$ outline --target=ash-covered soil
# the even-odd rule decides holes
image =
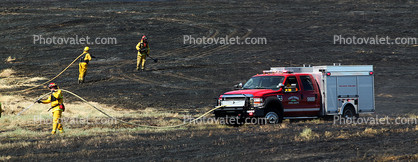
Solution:
[[[0,69],[14,69],[18,76],[53,78],[81,54],[85,44],[40,44],[34,41],[34,36],[72,38],[78,37],[103,38],[117,38],[117,44],[90,44],[90,54],[96,56],[89,65],[85,84],[77,85],[78,71],[78,62],[53,81],[63,88],[71,91],[88,100],[135,110],[140,110],[150,107],[175,111],[181,111],[213,106],[215,97],[232,89],[233,85],[247,80],[253,75],[275,66],[330,65],[337,62],[346,65],[373,65],[375,74],[376,115],[394,117],[417,113],[418,96],[416,92],[418,85],[416,47],[412,45],[346,45],[334,44],[334,34],[346,37],[390,37],[392,42],[396,37],[418,37],[418,4],[413,1],[360,1],[336,0],[314,2],[302,1],[165,1],[161,2],[145,1],[138,2],[132,1],[4,1],[0,7],[0,61]],[[135,138],[123,142],[111,143],[105,147],[88,148],[96,157],[85,156],[82,160],[169,160],[239,160],[243,161],[264,160],[314,161],[333,160],[349,160],[365,156],[364,160],[375,155],[385,154],[406,156],[415,155],[417,140],[414,132],[395,132],[383,133],[369,138],[364,136],[329,140],[320,138],[310,142],[296,142],[274,128],[270,128],[267,134],[279,133],[284,139],[269,140],[270,136],[257,133],[264,130],[262,126],[255,126],[248,129],[236,128],[204,130],[215,134],[210,136],[197,130],[187,131],[177,136],[164,134],[134,134]],[[267,44],[252,45],[236,44],[194,44],[184,43],[185,34],[198,38],[206,37],[221,38],[229,37],[250,38],[267,38]],[[147,70],[143,72],[136,71],[136,45],[144,34],[148,36],[151,51],[150,56],[159,60],[156,64],[150,58],[147,62]],[[63,152],[50,154],[44,158],[70,160],[72,153],[76,155],[83,143],[76,143],[73,148],[62,148]],[[10,153],[16,160],[37,158],[37,152],[26,153],[20,149]],[[49,91],[41,87],[23,94],[30,97],[36,97]],[[323,135],[327,127],[334,127],[326,124],[312,130]],[[64,97],[66,103],[79,100],[69,94]],[[367,127],[350,127],[343,128],[350,131]],[[154,149],[160,151],[142,151],[137,147]],[[17,59],[12,62],[3,61],[10,56]],[[300,132],[301,128],[290,123],[290,128],[298,127],[294,131]],[[0,92],[6,96],[11,90],[4,90]],[[106,151],[107,147],[112,147],[112,155]],[[389,125],[389,130],[398,128]],[[58,156],[64,152],[67,157]],[[234,138],[228,142],[221,141]],[[137,142],[140,137],[143,141]]]

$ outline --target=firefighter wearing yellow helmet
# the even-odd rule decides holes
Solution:
[[[79,84],[84,83],[84,79],[87,72],[87,66],[90,60],[91,62],[92,58],[96,58],[95,57],[90,55],[89,52],[89,47],[86,46],[84,49],[83,55],[84,54],[80,59],[79,68],[79,75],[78,82]]]
[[[65,109],[65,108],[63,104],[63,96],[61,91],[55,83],[50,83],[47,87],[51,90],[51,94],[48,99],[44,100],[39,100],[36,102],[46,104],[51,103],[51,107],[50,110],[52,110],[53,118],[53,128],[51,134],[56,134],[56,130],[58,129],[60,133],[64,133],[63,127],[61,123],[61,116],[63,111],[64,113]]]
[[[143,71],[145,70],[145,63],[147,55],[149,55],[150,51],[149,45],[147,39],[146,35],[142,36],[141,40],[136,46],[137,51],[138,49],[137,64],[137,70],[139,71],[140,67],[142,72]]]

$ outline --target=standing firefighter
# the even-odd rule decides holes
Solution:
[[[45,103],[43,104],[51,103],[51,107],[53,116],[53,128],[51,134],[56,134],[56,129],[58,129],[60,133],[64,133],[63,128],[61,122],[61,118],[62,112],[66,111],[65,110],[65,108],[63,104],[63,96],[61,91],[55,83],[50,83],[47,87],[51,90],[51,94],[48,99],[44,100],[38,100],[38,103]]]
[[[84,79],[87,72],[87,66],[90,60],[91,62],[92,58],[96,58],[95,57],[90,55],[89,52],[89,47],[86,46],[84,49],[83,55],[84,54],[80,59],[79,68],[79,75],[78,82],[79,84],[84,83]]]
[[[136,46],[137,51],[138,49],[137,64],[137,70],[139,71],[141,65],[141,71],[144,71],[145,69],[145,64],[146,58],[150,51],[149,45],[147,41],[147,37],[144,35],[141,40]]]

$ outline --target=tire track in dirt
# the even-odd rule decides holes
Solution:
[[[201,28],[204,28],[209,30],[216,31],[211,35],[206,36],[209,38],[213,38],[218,35],[220,33],[219,29],[209,25],[201,25],[203,24],[195,25],[199,23],[191,21],[179,19],[169,18],[151,18],[148,20],[155,20],[169,22],[174,22],[197,26]],[[165,85],[164,83],[163,83],[152,81],[136,76],[136,73],[132,75],[136,77],[132,77],[127,75],[123,75],[120,77],[112,77],[115,79],[121,78],[122,76],[128,78],[132,79],[140,83],[154,85],[158,86]],[[109,69],[109,73],[112,74],[117,73],[122,71],[123,66],[128,64],[132,64],[134,62],[131,60],[127,61],[125,61],[117,63],[110,68],[103,69],[101,70],[105,70]],[[159,57],[166,57],[172,55],[176,53],[180,53],[185,52],[191,48],[194,48],[200,45],[198,44],[196,45],[189,45],[185,47],[174,49],[167,52],[163,53],[163,55],[159,55]],[[162,75],[179,78],[188,80],[193,81],[208,81],[203,79],[195,77],[187,76],[181,73],[180,74],[176,74],[160,73],[160,75]],[[223,47],[219,46],[223,48],[217,49],[216,49],[220,47],[217,47],[213,49],[208,50],[211,52],[223,49],[230,46]],[[228,37],[230,37],[236,33],[237,33],[237,29],[233,29],[233,32],[228,35]],[[184,88],[172,86],[167,86],[173,88],[188,89],[192,89],[190,88]],[[206,54],[209,52],[205,52],[201,54]],[[114,69],[115,67],[119,69],[119,70]]]
[[[218,51],[229,47],[233,44],[226,44],[228,45],[223,45],[218,47],[204,52],[199,54],[200,55],[196,55],[189,57],[187,58],[189,59],[196,59],[206,57],[212,55],[213,52]],[[245,38],[244,39],[250,35],[252,31],[251,29],[247,29],[247,30],[246,34],[241,38]],[[228,37],[230,37],[229,35]]]
[[[160,55],[157,57],[165,57],[175,54],[173,53],[184,52],[189,49],[192,48],[199,46],[200,45],[188,45],[188,46],[180,48],[177,48],[164,53],[162,54],[164,55]],[[149,18],[149,20],[154,20],[170,22],[179,22],[188,23],[189,25],[193,25],[198,23],[192,21],[186,20],[177,19],[171,18]],[[208,25],[195,25],[197,26],[211,30],[212,30],[216,32],[212,35],[209,35],[206,37],[213,38],[220,33],[219,30],[212,27]],[[128,64],[132,64],[132,62],[130,61],[124,61],[123,63],[119,63],[113,67],[121,67],[124,65]]]
[[[178,89],[194,89],[192,88],[187,88],[175,86],[170,85],[166,83],[153,80],[146,79],[143,77],[137,76],[136,74],[132,74],[132,76],[126,75],[121,75],[121,77],[124,77],[137,82],[139,83],[151,85],[166,87]]]
[[[174,77],[187,80],[192,81],[205,81],[210,82],[207,80],[195,77],[189,76],[187,76],[179,72],[175,74],[169,73],[160,74],[163,75],[173,77]]]
[[[228,45],[223,45],[218,47],[214,49],[212,49],[208,51],[206,51],[198,55],[193,56],[186,58],[189,59],[196,59],[205,57],[210,56],[213,52],[218,51],[229,47],[233,44],[226,44]],[[238,31],[236,30],[241,28],[241,27],[228,23],[223,23],[223,21],[217,19],[211,18],[205,18],[206,20],[211,21],[217,22],[223,24],[221,23],[234,27],[234,32],[228,35],[228,37],[232,38],[232,36]],[[241,37],[241,39],[245,39],[246,38],[252,33],[252,29],[245,28],[247,31],[245,35]]]
[[[169,22],[180,22],[185,23],[190,25],[188,26],[193,26],[198,23],[192,21],[186,20],[177,19],[171,18],[150,18],[150,20],[155,20]],[[190,48],[193,48],[199,46],[197,45],[188,45],[188,46],[180,48],[177,48],[166,52],[159,56],[160,57],[166,57],[174,54],[175,53],[180,52],[184,52]],[[198,24],[200,25],[195,25],[203,28],[204,28],[215,31],[215,32],[212,36],[208,35],[205,37],[213,38],[217,35],[219,34],[219,30],[212,27],[208,25],[204,25]]]

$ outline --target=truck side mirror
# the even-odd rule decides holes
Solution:
[[[283,83],[279,83],[277,86],[277,88],[281,88],[285,86],[284,85]]]
[[[238,83],[240,84],[234,85],[234,90],[237,90],[242,89],[242,83]]]

